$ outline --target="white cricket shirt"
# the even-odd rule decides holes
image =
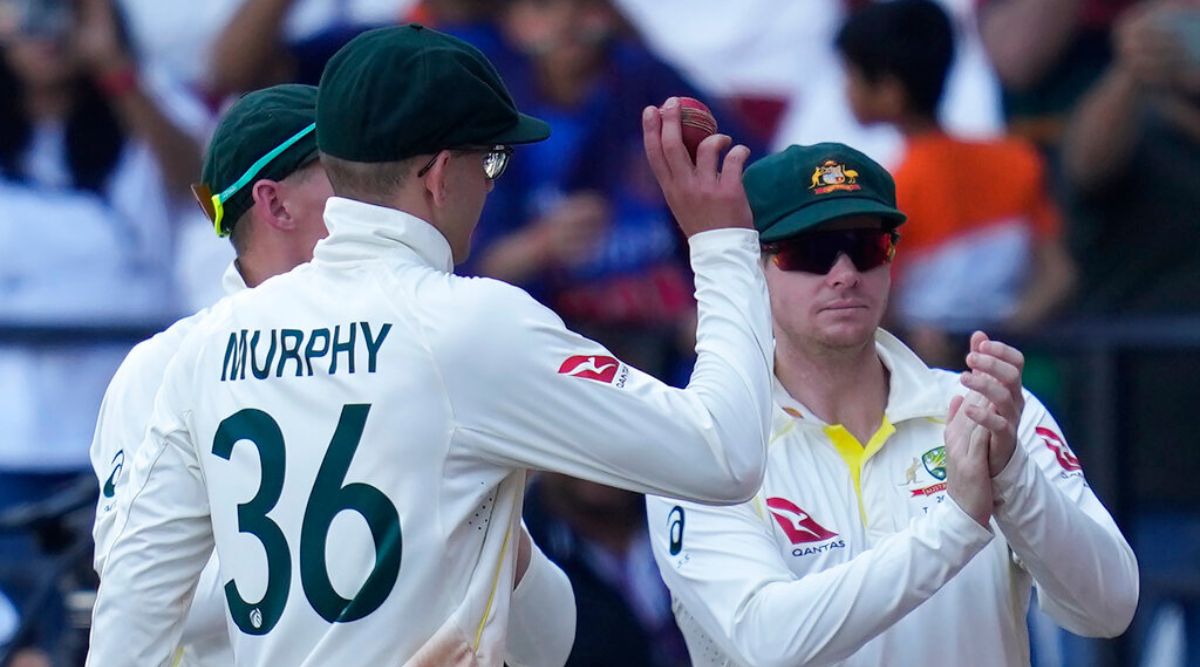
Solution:
[[[1025,620],[1032,585],[1038,586],[1040,605],[1065,628],[1082,635],[1113,636],[1125,630],[1138,600],[1138,574],[1133,552],[1089,487],[1059,428],[1044,406],[1027,391],[1015,455],[994,480],[997,504],[989,531],[967,516],[947,494],[943,433],[950,397],[964,392],[955,373],[927,368],[904,344],[880,329],[875,349],[891,375],[883,426],[863,445],[842,426],[825,424],[776,384],[775,416],[764,485],[750,502],[722,509],[653,497],[646,500],[654,550],[695,666],[870,665],[1028,665],[1029,649]]]
[[[147,438],[129,465],[129,490],[118,498],[119,525],[96,603],[90,659],[92,665],[161,665],[177,641],[188,595],[215,542],[233,625],[237,665],[369,665],[401,663],[434,637],[460,641],[466,656],[484,665],[501,664],[513,573],[513,554],[526,469],[545,469],[638,491],[727,503],[747,500],[761,484],[771,407],[771,324],[754,230],[716,230],[690,240],[699,303],[698,360],[689,388],[676,390],[618,361],[599,345],[565,329],[560,319],[519,289],[491,280],[453,276],[448,242],[433,226],[398,211],[333,197],[325,208],[330,237],[317,245],[312,262],[223,301],[191,332],[166,371]]]

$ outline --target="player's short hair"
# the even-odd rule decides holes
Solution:
[[[389,196],[401,186],[406,178],[418,168],[417,162],[420,156],[396,161],[382,162],[357,162],[334,157],[323,152],[319,155],[335,195],[375,204],[385,203]]]
[[[932,0],[893,0],[889,2],[873,3],[853,14],[840,29],[835,41],[836,46],[846,60],[860,70],[868,82],[875,83],[886,77],[894,77],[904,89],[914,111],[935,117],[954,55],[954,33],[951,18]]]

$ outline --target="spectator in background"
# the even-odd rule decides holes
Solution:
[[[397,22],[404,15],[412,0],[356,0],[352,2],[320,0],[240,0],[221,31],[215,35],[209,55],[206,85],[209,94],[219,97],[278,83],[291,82],[316,85],[327,61],[340,47],[365,30]]]
[[[663,583],[651,550],[641,495],[554,473],[541,473],[534,479],[526,495],[523,514],[534,542],[568,574],[578,607],[575,639],[567,667],[606,667],[613,664],[646,667],[682,667],[689,664],[687,650],[672,613],[670,594]]]
[[[523,152],[489,200],[475,238],[470,271],[518,284],[555,309],[574,328],[605,343],[619,357],[669,381],[690,347],[685,335],[693,326],[692,285],[677,233],[644,158],[637,123],[642,108],[675,94],[705,97],[622,32],[622,19],[606,0],[508,0],[497,15],[504,41],[515,54],[494,58],[518,104],[552,123],[552,138]],[[716,109],[723,131],[745,141],[727,115]]]
[[[1075,111],[1063,145],[1063,161],[1074,211],[1068,233],[1071,249],[1080,265],[1083,289],[1078,298],[1083,315],[1122,321],[1168,316],[1200,316],[1200,112],[1200,1],[1149,1],[1130,10],[1117,21],[1113,36],[1117,58]],[[1200,395],[1200,350],[1137,350],[1122,356],[1121,422],[1116,439],[1127,452],[1128,466],[1120,471],[1131,480],[1134,547],[1143,566],[1146,614],[1137,621],[1142,630],[1169,592],[1192,583],[1184,601],[1188,665],[1200,665],[1200,485],[1200,456],[1189,408]],[[1079,412],[1087,414],[1091,406],[1079,405]]]
[[[1055,152],[1060,144],[1066,120],[1080,97],[1104,70],[1111,57],[1109,30],[1117,15],[1140,0],[978,0],[981,37],[1003,85],[1005,111],[1011,132],[1034,142],[1042,148]]]
[[[896,287],[892,302],[893,313],[917,352],[931,365],[952,365],[965,353],[967,337],[974,328],[1024,330],[1042,321],[1065,301],[1074,286],[1074,269],[1060,237],[1060,219],[1046,189],[1043,165],[1033,146],[1014,140],[973,141],[950,136],[939,124],[937,114],[954,51],[954,34],[948,15],[932,0],[896,0],[872,5],[853,15],[839,32],[836,43],[848,74],[848,99],[856,117],[864,124],[890,124],[902,132],[907,145],[895,173],[898,202],[912,220],[904,232],[904,260],[896,263]]]
[[[775,150],[781,150],[789,145],[836,141],[852,144],[890,168],[896,167],[904,149],[904,138],[895,128],[884,125],[865,126],[856,122],[845,93],[846,75],[834,43],[837,30],[852,13],[886,0],[844,0],[834,3],[824,0],[820,4],[836,4],[844,7],[827,8],[828,13],[838,12],[841,16],[818,41],[797,41],[803,48],[793,67],[802,68],[806,82],[786,113],[774,142]],[[976,8],[974,0],[936,0],[952,19],[956,40],[955,56],[946,78],[945,93],[937,111],[942,126],[953,135],[978,139],[991,139],[1004,132],[999,84],[984,51],[977,29]],[[817,25],[828,25],[823,16]],[[921,36],[912,35],[914,43],[920,41]]]
[[[157,321],[175,312],[170,277],[172,242],[168,221],[173,202],[182,201],[199,166],[198,147],[146,89],[109,0],[0,0],[0,213],[0,321],[10,324],[59,325]],[[0,509],[50,496],[88,467],[87,447],[103,390],[128,345],[50,344],[31,342],[0,346]],[[0,538],[0,580],[29,580],[34,545],[26,536]],[[54,629],[45,629],[42,642],[52,646]]]
[[[394,22],[406,12],[414,0],[203,0],[197,3],[156,0],[115,0],[129,20],[131,37],[138,53],[144,56],[147,69],[207,104],[200,117],[198,137],[206,137],[215,124],[216,111],[241,92],[276,83],[293,82],[316,84],[325,62],[335,49],[364,28]],[[234,255],[230,246],[210,243],[211,225],[190,205],[176,222],[179,235],[174,273],[189,312],[208,306],[221,297],[220,276]]]

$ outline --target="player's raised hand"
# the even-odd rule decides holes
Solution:
[[[741,144],[730,148],[732,140],[728,135],[715,134],[704,139],[698,147],[696,163],[692,162],[682,138],[680,105],[677,98],[669,98],[662,108],[648,107],[642,113],[644,145],[648,162],[683,233],[688,237],[704,231],[723,228],[753,228],[752,216],[742,183],[742,173],[749,156],[749,149]]]
[[[969,370],[961,376],[962,384],[985,397],[989,404],[966,407],[966,415],[974,422],[985,428],[990,433],[989,464],[991,477],[999,474],[1010,459],[1017,444],[1017,431],[1025,403],[1022,386],[1023,354],[1014,347],[990,339],[981,331],[972,334],[969,353],[966,359]]]
[[[952,399],[944,435],[944,443],[946,448],[947,492],[961,509],[983,526],[987,526],[993,510],[993,493],[988,458],[988,432],[968,417],[966,413],[967,409],[986,406],[988,400],[976,392],[969,392],[966,397],[957,396]]]

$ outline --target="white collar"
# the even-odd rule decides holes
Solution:
[[[228,266],[223,273],[221,281],[222,290],[226,296],[235,294],[248,288],[243,277],[237,267],[236,261],[232,261]]]
[[[314,250],[314,263],[332,263],[371,259],[391,250],[406,248],[428,266],[450,273],[454,270],[450,244],[443,234],[427,222],[403,211],[339,197],[332,197],[326,203],[324,217],[329,233],[328,237],[318,242]]]

